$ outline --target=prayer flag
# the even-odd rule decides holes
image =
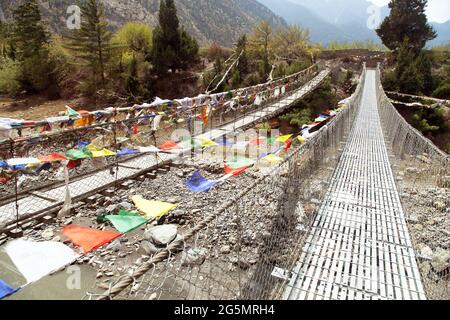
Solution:
[[[0,300],[9,296],[20,290],[18,289],[14,289],[5,282],[4,281],[0,279]]]
[[[236,169],[245,167],[249,167],[253,166],[256,162],[254,160],[244,157],[236,157],[232,160],[234,161],[227,162],[227,166],[233,169]]]
[[[53,162],[64,161],[68,159],[63,155],[59,153],[53,153],[47,156],[43,156],[38,158],[41,162],[45,163],[49,162]]]
[[[175,204],[157,201],[150,201],[142,198],[142,196],[132,196],[132,200],[137,208],[146,215],[147,218],[161,217],[177,207],[177,205]]]
[[[114,156],[117,154],[109,150],[105,149],[104,149],[100,151],[92,151],[92,157],[95,158],[107,157]]]
[[[29,283],[34,282],[74,262],[74,261],[80,257],[72,249],[60,242],[41,242],[27,241],[22,239],[18,239],[10,242],[5,246],[5,250],[17,268]]]
[[[276,156],[272,154],[270,154],[268,155],[261,160],[264,160],[272,164],[275,164],[283,161],[283,158]]]
[[[80,150],[76,149],[72,149],[66,152],[66,157],[70,160],[78,160],[92,158],[92,152],[87,149],[88,148],[84,148]]]
[[[110,221],[119,232],[124,233],[128,233],[136,229],[146,223],[148,220],[143,217],[133,213],[123,210],[119,212],[119,215],[109,215],[104,218],[109,221]]]
[[[170,151],[176,149],[180,149],[180,147],[177,143],[172,140],[168,140],[170,141],[167,141],[160,146],[160,150],[166,151]]]
[[[122,156],[138,154],[139,152],[138,150],[122,149],[123,150],[119,150],[117,153],[118,156]]]
[[[107,231],[96,230],[94,229],[82,227],[75,225],[68,225],[62,229],[62,233],[70,239],[74,245],[83,248],[84,253],[88,253],[114,240],[122,235],[122,233]]]
[[[218,146],[219,145],[215,142],[207,138],[203,137],[199,138],[201,145],[201,147],[205,148]]]
[[[220,182],[216,180],[210,181],[205,178],[197,171],[187,180],[186,184],[190,191],[198,193],[201,192],[207,192],[213,187],[219,183]]]
[[[285,143],[290,139],[291,139],[293,135],[291,133],[290,135],[286,135],[278,137],[276,140],[278,142]]]

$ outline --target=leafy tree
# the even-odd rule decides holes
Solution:
[[[270,47],[271,42],[273,33],[272,27],[268,21],[262,21],[255,27],[252,34],[251,33],[250,42],[251,50],[253,55],[260,60],[259,67],[259,72],[261,77],[267,77],[270,72],[272,67],[270,61],[271,54]]]
[[[141,53],[145,55],[150,54],[152,48],[153,32],[151,28],[145,24],[136,22],[128,22],[117,31],[113,38],[112,42],[115,48],[119,48],[122,52],[126,51],[136,53]]]
[[[112,34],[107,30],[108,26],[105,20],[103,5],[97,0],[84,0],[81,6],[82,20],[80,29],[74,31],[69,37],[70,42],[68,47],[72,52],[90,71],[90,77],[96,87],[99,81],[103,89],[106,85],[106,78],[105,73],[107,64],[111,55],[111,44]]]
[[[446,112],[445,108],[434,108],[430,109],[422,108],[416,112],[413,116],[412,123],[414,127],[415,127],[424,134],[429,134],[437,131],[444,130],[448,128],[445,117]]]
[[[446,83],[448,84],[443,84],[436,89],[433,93],[432,96],[439,99],[450,99],[450,83]]]
[[[293,111],[284,116],[280,117],[283,120],[287,121],[292,125],[296,126],[301,127],[305,124],[308,124],[312,122],[312,112],[310,108],[306,108],[304,109],[296,109]]]
[[[300,27],[295,25],[293,26],[289,26],[285,28],[281,28],[277,29],[273,37],[272,44],[273,50],[278,59],[280,59],[289,63],[301,59],[310,58],[311,54],[309,42],[310,42],[310,37],[309,30]]]
[[[436,38],[437,34],[427,22],[426,12],[427,0],[392,0],[389,4],[390,14],[382,23],[376,31],[385,46],[397,53],[406,36],[409,40],[410,48],[415,54],[419,54],[429,40]]]

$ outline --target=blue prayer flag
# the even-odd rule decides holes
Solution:
[[[0,279],[0,300],[9,296],[17,292],[20,289],[14,289],[11,287],[5,282]]]
[[[187,180],[186,184],[190,191],[198,193],[203,192],[208,192],[209,190],[220,182],[216,180],[210,181],[206,179],[197,171]]]

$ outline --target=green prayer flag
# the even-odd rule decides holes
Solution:
[[[237,157],[232,161],[227,163],[227,166],[233,169],[237,169],[245,167],[249,167],[253,166],[256,162],[253,160],[248,158],[242,157]]]
[[[106,216],[106,220],[110,221],[119,232],[124,233],[128,233],[136,229],[144,224],[148,221],[147,219],[134,213],[122,210],[121,210],[118,215],[112,215]]]
[[[87,149],[88,148],[84,148],[79,150],[77,149],[72,149],[66,152],[66,157],[70,160],[78,160],[92,158],[92,152]]]
[[[268,145],[270,145],[274,144],[277,138],[276,137],[273,137],[269,138],[266,140]]]

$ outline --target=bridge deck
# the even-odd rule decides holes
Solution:
[[[323,70],[310,81],[290,95],[276,103],[267,106],[259,110],[245,116],[232,123],[200,135],[213,140],[232,133],[237,130],[257,123],[261,119],[275,114],[288,107],[315,89],[329,74],[330,70]],[[61,185],[48,191],[34,192],[18,201],[19,209],[19,219],[25,216],[27,217],[39,214],[52,207],[59,206],[63,204],[65,197],[65,186]],[[96,190],[103,189],[115,182],[116,176],[110,174],[109,169],[106,169],[80,179],[75,181],[70,181],[69,187],[72,197],[82,197]],[[149,170],[157,165],[157,160],[154,155],[144,155],[134,159],[121,162],[124,167],[119,167],[118,174],[118,179],[125,179],[130,178],[140,173]],[[5,225],[15,221],[17,217],[16,206],[15,202],[11,202],[0,207],[0,228]],[[158,161],[167,161],[175,159],[178,155],[168,154],[160,154]],[[190,153],[190,149],[185,151]]]
[[[331,181],[330,187],[320,208],[302,255],[295,269],[294,274],[284,294],[284,299],[291,300],[329,300],[378,299],[407,300],[426,299],[398,192],[396,187],[385,144],[377,107],[375,71],[368,69],[360,110],[340,161]]]

